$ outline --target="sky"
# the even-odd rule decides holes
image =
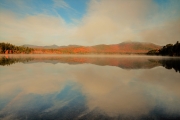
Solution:
[[[83,45],[88,46],[100,44],[116,44],[127,41],[151,42],[159,45],[174,44],[178,41],[180,41],[180,0],[0,0],[0,42],[6,42],[17,45],[31,44],[34,45],[51,45],[55,44],[60,46],[63,45]]]

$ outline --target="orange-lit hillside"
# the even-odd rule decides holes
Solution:
[[[104,45],[104,44],[92,46],[79,46],[77,45],[61,46],[54,45],[50,46],[37,46],[29,45],[19,46],[15,46],[7,43],[1,43],[0,46],[0,53],[7,54],[144,54],[151,50],[157,50],[161,48],[162,47],[151,43],[133,42],[122,42],[124,43],[109,45]]]
[[[151,43],[131,42],[122,42],[124,43],[109,45],[105,45],[87,46],[69,46],[61,47],[54,49],[48,49],[38,48],[34,48],[34,51],[31,53],[38,54],[141,54],[146,53],[150,50],[156,49],[160,49],[162,47]]]

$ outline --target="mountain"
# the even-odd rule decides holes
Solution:
[[[151,43],[141,42],[123,42],[119,44],[107,45],[102,45],[92,46],[95,50],[99,52],[112,53],[125,53],[129,54],[134,53],[145,53],[150,50],[154,49],[158,49],[162,47]]]
[[[35,48],[48,49],[58,49],[60,47],[56,45],[44,46],[39,46],[26,44],[22,46],[24,47]]]
[[[40,46],[28,45],[24,45],[22,46],[27,47],[33,48],[35,49],[33,53],[37,53],[42,54],[44,53],[49,54],[53,53],[58,54],[85,54],[89,53],[96,54],[142,54],[146,53],[151,50],[156,49],[160,49],[161,47],[161,46],[153,44],[154,43],[140,42],[123,42],[119,44],[115,44],[107,45],[103,44],[92,46],[81,46],[77,45],[61,46],[54,45],[48,46]],[[52,50],[47,50],[50,49]]]

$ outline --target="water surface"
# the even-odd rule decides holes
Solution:
[[[45,120],[60,119],[131,119],[176,119],[180,118],[180,58],[143,56],[139,56],[101,55],[0,55],[0,119],[8,120],[12,120],[16,119],[21,120],[36,120],[41,119]]]

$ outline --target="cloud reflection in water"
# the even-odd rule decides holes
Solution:
[[[94,57],[80,57],[80,62],[77,62],[78,57],[56,57],[38,57],[34,57],[30,56],[31,60],[22,64],[22,58],[16,57],[12,57],[19,60],[20,62],[6,66],[0,66],[0,74],[1,78],[0,91],[1,98],[0,99],[0,118],[7,118],[12,119],[16,118],[21,119],[25,118],[20,111],[26,111],[22,113],[32,119],[34,115],[36,119],[47,118],[53,115],[56,119],[60,117],[65,119],[73,117],[72,118],[82,119],[90,116],[94,117],[99,114],[111,118],[115,117],[117,118],[128,117],[139,118],[155,116],[158,118],[158,115],[161,114],[165,117],[179,117],[180,111],[180,91],[179,87],[180,83],[179,78],[180,78],[180,74],[172,70],[165,69],[159,61],[160,58],[144,58],[112,57]],[[129,63],[126,67],[124,62]],[[49,64],[51,63],[56,61],[56,64]],[[117,65],[119,67],[112,67]],[[86,62],[82,62],[82,61],[86,60]]]

